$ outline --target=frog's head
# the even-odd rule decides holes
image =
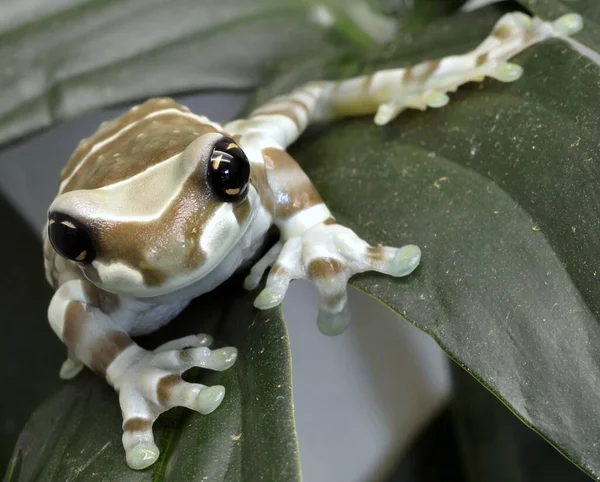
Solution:
[[[48,213],[48,238],[58,254],[78,264],[88,279],[101,288],[115,293],[139,297],[152,297],[174,292],[192,284],[209,274],[237,244],[250,225],[260,203],[259,195],[249,182],[250,166],[247,157],[235,141],[218,133],[211,132],[196,139],[181,152],[130,177],[99,187],[93,185],[61,193],[50,206]]]

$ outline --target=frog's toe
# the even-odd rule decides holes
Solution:
[[[69,357],[63,363],[60,369],[59,375],[61,379],[66,380],[72,379],[80,373],[84,366],[80,361],[73,359]]]
[[[191,335],[170,341],[165,343],[154,350],[155,353],[158,353],[173,350],[179,350],[187,348],[192,348],[208,346],[212,344],[213,340],[211,336],[207,334],[200,334],[196,335]]]
[[[193,348],[169,350],[156,353],[152,363],[157,367],[180,374],[193,367],[197,367],[220,371],[230,368],[235,362],[237,358],[237,349],[233,347],[228,347],[212,350],[204,346]]]
[[[254,306],[261,310],[266,310],[274,307],[279,305],[283,300],[285,295],[285,291],[267,287],[260,292],[260,294],[254,299]]]
[[[415,270],[419,264],[421,259],[421,251],[419,247],[414,245],[407,245],[398,249],[396,254],[390,264],[390,275],[397,277],[407,276]]]
[[[209,346],[213,343],[213,339],[210,335],[206,334],[197,334],[199,335],[195,335],[198,345],[196,346]]]
[[[291,280],[295,278],[294,274],[295,270],[294,265],[296,260],[284,260],[291,267],[287,267],[280,263],[276,264],[269,273],[265,287],[258,295],[254,302],[254,306],[259,309],[264,310],[272,308],[279,305],[283,301]]]
[[[351,317],[347,302],[345,302],[341,310],[336,312],[329,311],[322,307],[319,312],[317,320],[317,325],[320,332],[325,335],[330,336],[336,336],[344,332],[349,326]]]
[[[553,22],[553,26],[555,31],[558,35],[566,36],[570,36],[575,34],[579,32],[583,29],[583,18],[578,14],[571,13],[562,16]]]
[[[398,116],[406,107],[406,105],[400,102],[390,102],[388,103],[381,104],[378,108],[374,118],[374,123],[379,126],[385,125]]]
[[[236,348],[232,347],[225,347],[215,350],[213,350],[211,354],[212,360],[212,364],[210,368],[214,370],[219,371],[225,370],[229,368],[234,364],[237,359],[238,352]]]
[[[368,247],[364,258],[368,269],[376,271],[396,277],[406,276],[413,272],[419,264],[421,259],[421,251],[419,247],[415,245],[406,245],[400,248],[385,246]]]
[[[135,470],[142,470],[152,465],[158,458],[160,453],[158,447],[152,442],[142,442],[134,446],[126,451],[126,460],[129,467]]]
[[[485,75],[494,78],[499,81],[507,83],[513,82],[520,79],[524,73],[524,69],[519,65],[514,63],[506,62],[494,68]]]
[[[225,393],[225,389],[222,385],[208,386],[200,384],[187,382],[173,376],[173,381],[169,381],[165,386],[165,390],[161,395],[159,392],[159,399],[162,399],[163,408],[169,408],[178,406],[182,406],[198,412],[204,415],[211,413],[220,405],[224,398]]]
[[[244,281],[244,289],[251,291],[258,287],[263,276],[267,269],[275,263],[284,243],[278,242],[253,266]]]
[[[200,391],[194,403],[194,407],[193,409],[204,415],[209,414],[219,407],[225,396],[225,387],[216,384],[215,386],[207,387]]]
[[[349,263],[327,258],[320,258],[312,261],[307,270],[309,274],[308,279],[312,281],[316,286],[320,296],[320,306],[317,321],[317,325],[320,332],[326,335],[333,336],[343,333],[349,325],[350,321],[350,312],[348,308],[347,287],[347,281],[352,272]]]
[[[231,367],[236,361],[238,352],[236,348],[232,347],[225,347],[215,350],[211,350],[206,347],[199,347],[186,350],[182,350],[179,354],[184,369],[192,368],[192,366],[206,368],[217,371],[222,371]]]
[[[144,411],[142,407],[136,404],[136,409],[125,418],[123,424],[123,433],[122,440],[126,455],[126,461],[130,468],[140,470],[152,465],[157,459],[160,453],[158,448],[154,442],[152,427],[153,422],[156,417]]]

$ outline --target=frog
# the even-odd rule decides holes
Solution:
[[[267,278],[253,305],[265,311],[281,304],[292,280],[305,279],[315,284],[320,297],[317,326],[324,335],[340,335],[350,323],[347,287],[350,276],[371,270],[395,277],[410,276],[421,262],[421,250],[414,243],[398,247],[368,244],[351,229],[338,222],[305,172],[287,151],[310,124],[338,118],[371,115],[379,127],[389,123],[406,109],[443,108],[458,86],[490,77],[502,82],[514,82],[523,75],[523,67],[509,61],[514,55],[548,38],[566,38],[582,29],[582,17],[572,13],[550,22],[518,12],[502,15],[487,38],[472,51],[402,68],[384,70],[340,81],[311,81],[286,94],[271,99],[244,117],[220,125],[169,98],[153,98],[100,125],[96,132],[79,143],[61,173],[58,192],[48,210],[48,222],[42,234],[46,278],[54,290],[48,309],[49,324],[69,352],[59,371],[62,379],[74,378],[86,365],[116,390],[122,414],[122,442],[128,467],[139,470],[151,466],[160,456],[151,427],[160,414],[174,407],[185,407],[206,416],[218,408],[225,396],[225,386],[185,382],[181,374],[194,367],[220,371],[231,368],[239,355],[235,347],[210,348],[213,339],[207,334],[195,334],[168,341],[152,351],[140,347],[132,338],[154,332],[176,318],[192,299],[210,292],[244,268],[247,272],[243,288],[254,291]],[[263,247],[274,226],[279,239],[267,249]]]

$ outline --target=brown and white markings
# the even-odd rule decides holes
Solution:
[[[62,172],[59,192],[48,212],[49,223],[43,235],[46,277],[56,291],[48,309],[49,323],[70,352],[60,371],[63,378],[73,377],[84,364],[103,376],[117,390],[123,415],[123,442],[129,466],[138,470],[152,464],[160,454],[152,435],[152,424],[160,413],[178,405],[206,414],[217,408],[224,396],[224,386],[207,387],[182,381],[181,374],[195,365],[214,370],[228,369],[238,356],[234,347],[209,350],[209,336],[194,335],[169,342],[150,353],[131,341],[131,336],[152,332],[175,317],[191,299],[216,287],[257,254],[271,225],[278,227],[282,238],[254,265],[245,281],[246,289],[254,289],[271,266],[265,286],[254,303],[261,310],[280,304],[292,279],[303,278],[314,282],[321,296],[318,329],[329,335],[341,333],[349,323],[346,286],[352,274],[373,270],[393,276],[407,276],[419,265],[421,252],[416,246],[393,247],[371,246],[349,229],[338,224],[309,179],[286,150],[310,123],[338,116],[374,114],[376,124],[385,124],[406,108],[443,107],[449,100],[447,94],[462,84],[489,76],[505,81],[517,80],[523,69],[507,62],[510,57],[545,38],[566,36],[581,29],[581,18],[571,14],[551,23],[516,13],[503,16],[487,39],[473,52],[338,82],[313,82],[272,100],[245,118],[220,126],[169,99],[153,99],[102,125],[95,134],[81,142]]]

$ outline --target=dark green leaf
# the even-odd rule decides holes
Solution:
[[[583,17],[585,27],[575,38],[588,46],[598,52],[600,51],[600,3],[596,0],[516,0],[535,14],[545,19],[553,19],[565,14],[572,13],[578,13]]]
[[[597,109],[600,98],[598,67],[560,40],[550,40],[519,55],[515,60],[526,68],[522,80],[509,85],[490,80],[461,88],[446,109],[405,113],[387,127],[377,128],[368,117],[340,122],[301,140],[291,150],[316,184],[339,221],[348,225],[372,243],[399,245],[416,242],[423,250],[422,266],[405,280],[370,273],[353,279],[352,284],[378,298],[437,340],[450,356],[503,400],[520,418],[591,475],[600,478],[600,445],[596,439],[600,426],[600,266],[600,233],[598,185],[600,180]],[[493,25],[490,11],[460,16],[412,39],[409,48],[429,44],[429,34],[449,53],[457,45],[483,39]],[[399,43],[396,50],[378,65],[405,64]],[[286,79],[260,94],[264,97],[275,95]],[[296,80],[307,71],[314,78],[317,64],[299,71]],[[372,61],[367,68],[372,71],[378,64]]]
[[[423,0],[415,4],[415,7],[402,16],[401,22],[403,27],[403,31],[416,31],[428,25],[432,20],[443,17],[455,11],[466,2],[463,0]]]
[[[42,273],[39,254],[42,248],[39,238],[6,200],[0,195],[0,216],[6,226],[10,226],[0,238],[0,263],[3,267],[3,274],[0,278],[0,323],[2,327],[2,336],[0,340],[0,386],[4,387],[0,402],[0,474],[4,471],[19,432],[36,405],[58,386],[57,370],[65,353],[49,326],[45,321],[51,290]]]
[[[452,368],[454,395],[451,402],[451,410],[457,439],[455,444],[460,452],[466,474],[464,482],[589,482],[590,478],[553,449],[551,445],[525,426],[496,398],[465,371],[453,364]]]
[[[518,446],[513,432],[515,416],[488,391],[482,387],[466,372],[454,364],[452,367],[454,396],[451,403],[458,443],[468,482],[527,482],[524,467],[519,458]],[[565,461],[565,465],[570,465],[571,470],[582,479],[587,479],[587,477]],[[561,457],[554,453],[554,457]]]
[[[338,52],[332,38],[350,50],[362,42],[361,25],[354,24],[355,18],[344,15],[342,9],[335,10],[337,35],[323,35],[323,29],[307,19],[308,4],[297,1],[285,5],[277,1],[244,2],[216,1],[198,3],[184,0],[143,2],[132,0],[122,1],[76,0],[67,4],[52,0],[33,6],[14,0],[5,4],[0,22],[0,56],[3,60],[0,78],[2,105],[0,109],[0,143],[90,108],[133,98],[207,87],[230,88],[250,88],[261,79],[270,62],[300,54]],[[86,412],[103,415],[97,420],[85,421],[113,440],[119,440],[119,421],[114,394],[96,378],[89,378],[66,385],[51,405],[45,405],[33,419],[36,424],[48,416],[52,425],[30,426],[23,435],[28,452],[18,451],[12,474],[18,474],[23,470],[46,474],[45,464],[60,468],[63,463],[86,465],[89,449],[70,461],[58,461],[60,449],[71,446],[63,432],[55,429],[72,406],[79,424]],[[105,470],[122,470],[123,466],[119,443],[115,442],[102,451],[96,464],[106,460],[120,464]],[[38,391],[55,383],[56,362],[46,364],[51,374],[31,387]],[[400,13],[412,8],[412,4],[396,1],[395,12]],[[42,447],[33,445],[48,438],[49,429],[54,437]],[[60,346],[56,343],[52,360],[60,356]],[[159,430],[167,431],[168,422],[158,422]],[[287,344],[282,342],[278,349],[287,356]],[[226,450],[218,457],[227,457],[227,447],[220,445],[215,450]],[[414,5],[432,4],[431,0],[418,0]],[[292,457],[290,471],[296,470],[296,460]],[[172,415],[169,419],[176,425],[181,421]],[[22,404],[22,411],[30,411],[30,405]],[[7,417],[13,417],[14,411],[6,409]],[[262,409],[250,415],[262,417]],[[253,470],[252,464],[245,464],[246,469]],[[81,429],[81,438],[88,431]],[[333,6],[335,0],[324,2]],[[30,317],[37,323],[40,317]],[[28,337],[26,329],[21,336]],[[20,350],[22,345],[12,344]]]
[[[6,482],[27,481],[53,482],[102,480],[107,481],[230,481],[253,480],[292,481],[301,480],[292,404],[289,341],[280,309],[260,312],[252,307],[254,293],[241,295],[240,290],[241,281],[237,279],[218,290],[195,301],[176,322],[154,337],[163,340],[201,331],[216,333],[217,345],[234,345],[240,350],[240,356],[233,368],[221,373],[193,371],[188,379],[210,385],[223,384],[227,390],[225,399],[219,408],[207,417],[185,409],[173,409],[160,417],[154,426],[157,445],[162,450],[159,460],[149,469],[137,472],[127,467],[121,441],[121,417],[117,396],[105,381],[87,372],[64,385],[62,389],[36,410],[19,438]]]

